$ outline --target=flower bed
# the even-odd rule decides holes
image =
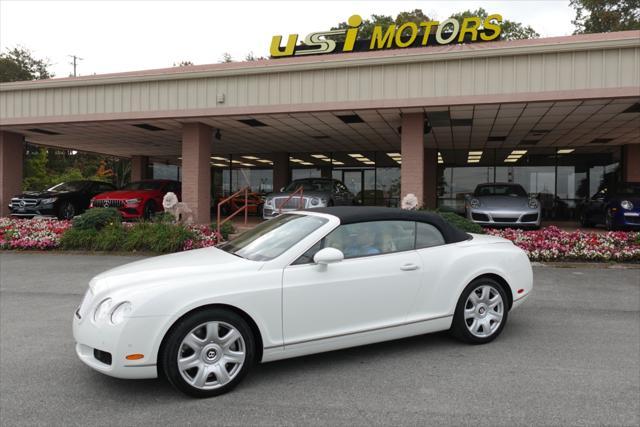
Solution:
[[[128,245],[135,250],[153,250],[153,242],[135,240],[142,235],[146,235],[153,239],[153,232],[158,231],[156,240],[162,240],[160,252],[168,252],[165,248],[178,247],[177,251],[194,249],[212,246],[218,243],[214,230],[206,225],[193,225],[185,226],[185,234],[173,233],[179,237],[188,236],[184,241],[180,240],[177,246],[165,241],[172,236],[171,231],[177,232],[180,226],[164,224],[144,223],[123,223],[104,228],[100,231],[94,230],[84,230],[80,232],[72,228],[71,221],[67,221],[52,219],[19,219],[2,217],[0,221],[0,249],[21,250],[44,250],[63,249],[63,235],[69,230],[66,241],[72,234],[82,233],[86,234],[75,240],[71,248],[83,250],[121,250]],[[103,240],[110,239],[111,243]]]
[[[1,217],[0,220],[0,249],[9,249],[28,250],[33,249],[42,250],[55,249],[59,247],[62,234],[71,227],[70,221],[63,221],[55,219],[18,219]]]
[[[612,232],[600,233],[577,231],[570,232],[561,230],[553,225],[539,230],[531,231],[516,229],[487,229],[485,233],[509,239],[527,253],[531,261],[615,261],[619,262],[626,261],[640,261],[640,232]]]

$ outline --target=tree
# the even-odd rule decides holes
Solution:
[[[576,11],[576,16],[572,23],[577,27],[573,34],[609,32],[640,29],[640,0],[571,0],[570,4]]]
[[[220,62],[223,63],[228,63],[233,62],[233,59],[230,53],[226,52],[225,52],[222,57],[222,58]]]
[[[194,64],[192,61],[184,60],[177,63],[174,62],[173,65],[174,67],[178,67],[193,66]]]
[[[32,52],[25,48],[19,46],[0,54],[0,82],[7,82],[31,80],[46,79],[54,77],[48,70],[50,64],[47,59],[38,59],[34,58]]]
[[[385,27],[392,24],[398,25],[407,22],[419,23],[432,20],[420,9],[416,9],[408,12],[400,12],[395,19],[391,16],[381,15],[372,15],[370,19],[363,20],[362,24],[358,33],[358,39],[370,39],[373,33],[373,29],[377,24]],[[514,21],[504,20],[502,24],[502,29],[501,38],[505,40],[511,40],[541,37],[533,28]],[[482,7],[474,11],[467,10],[459,13],[454,14],[450,17],[460,20],[466,17],[478,17],[484,20],[489,15]],[[340,22],[337,27],[333,27],[332,30],[349,28],[347,22]],[[335,39],[340,41],[344,40],[344,36],[336,36]]]
[[[514,40],[536,38],[540,37],[540,34],[535,31],[531,26],[525,26],[521,23],[504,19],[502,23],[501,40]],[[477,10],[473,11],[468,10],[451,15],[450,18],[454,18],[460,21],[465,18],[470,17],[478,17],[482,20],[486,19],[489,15],[486,10],[482,8],[478,8]]]

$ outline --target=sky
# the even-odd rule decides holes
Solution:
[[[77,70],[78,75],[86,75],[168,67],[185,60],[198,64],[218,63],[225,52],[230,53],[234,60],[241,60],[251,51],[257,56],[267,56],[272,35],[296,33],[303,36],[313,31],[324,31],[356,13],[366,18],[373,14],[395,16],[398,12],[419,9],[432,19],[443,20],[454,12],[481,7],[491,13],[500,13],[504,18],[531,26],[543,37],[570,35],[574,29],[571,23],[575,13],[568,0],[529,1],[525,0],[495,1],[301,1],[99,1],[60,1],[0,0],[0,48],[3,52],[18,45],[30,49],[37,58],[47,58],[56,77],[68,77],[72,71],[70,54],[80,57]]]

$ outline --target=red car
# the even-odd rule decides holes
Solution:
[[[181,182],[170,180],[144,180],[131,183],[119,190],[102,193],[94,197],[91,201],[90,208],[97,207],[113,207],[118,209],[124,219],[139,219],[137,218],[149,219],[156,212],[163,211],[162,202],[164,195],[169,192],[175,193],[180,200],[181,196]]]

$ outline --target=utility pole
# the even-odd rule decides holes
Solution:
[[[76,70],[77,72],[77,61],[80,61],[84,59],[74,55],[67,55],[72,58],[73,58],[73,61],[68,64],[74,65],[73,66],[73,77],[76,77],[77,75]]]

